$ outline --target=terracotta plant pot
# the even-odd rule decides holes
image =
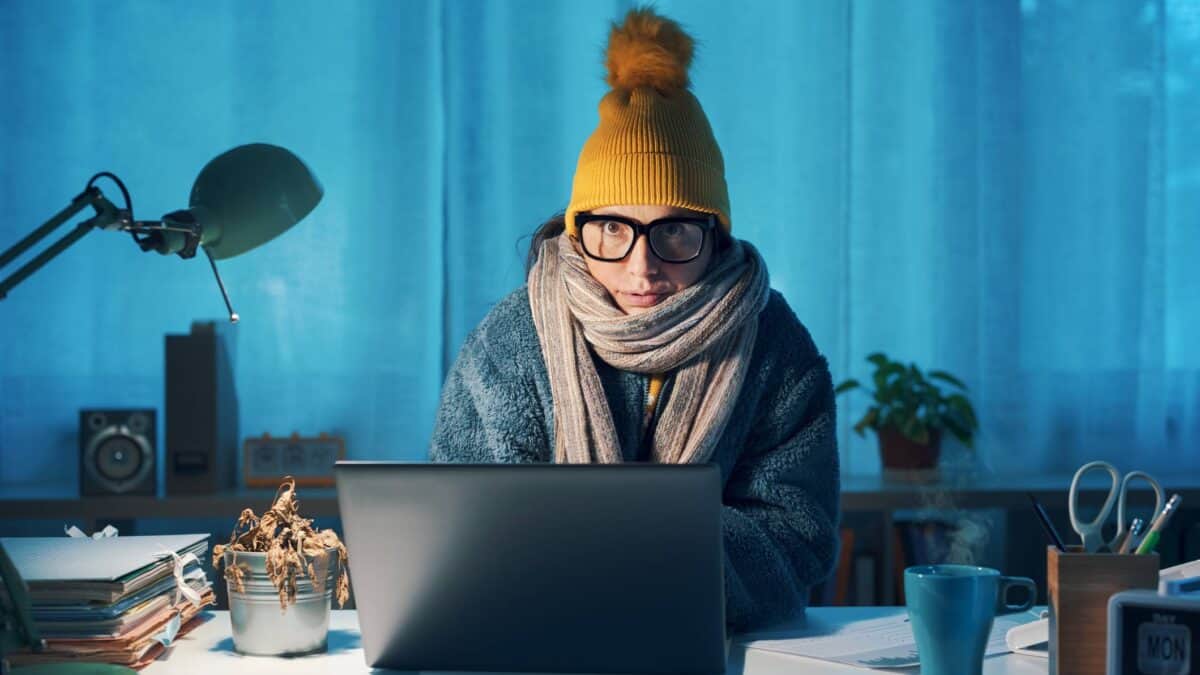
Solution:
[[[907,471],[933,469],[937,467],[940,451],[941,430],[931,430],[929,444],[921,444],[909,439],[897,428],[889,426],[877,430],[883,469]]]

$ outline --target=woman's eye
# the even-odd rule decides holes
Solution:
[[[614,222],[606,222],[604,225],[604,230],[606,234],[613,235],[617,235],[621,233],[622,228],[620,223]]]
[[[681,226],[676,223],[670,223],[663,226],[664,232],[667,236],[671,236],[673,237],[681,235]]]

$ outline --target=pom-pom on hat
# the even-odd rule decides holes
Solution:
[[[599,124],[580,152],[566,215],[566,232],[577,237],[574,214],[603,206],[652,204],[675,206],[714,214],[727,232],[730,228],[730,211],[723,159],[709,123],[697,99],[689,90],[688,70],[693,56],[694,41],[679,25],[647,8],[632,9],[621,24],[613,24],[606,52],[607,82],[612,89],[599,103]]]

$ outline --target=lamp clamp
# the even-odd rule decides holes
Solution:
[[[182,259],[189,259],[194,257],[201,242],[201,226],[190,209],[182,209],[163,215],[162,220],[163,225],[183,234],[185,241],[183,246],[177,253]]]

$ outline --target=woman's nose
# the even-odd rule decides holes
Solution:
[[[651,251],[647,237],[643,236],[637,239],[626,260],[626,268],[629,273],[638,276],[650,276],[657,273],[659,265],[659,260]]]

